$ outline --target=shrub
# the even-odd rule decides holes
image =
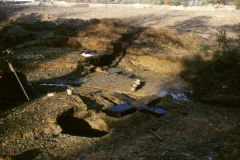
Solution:
[[[159,5],[161,5],[165,4],[165,1],[164,0],[160,0],[159,3]]]
[[[235,0],[235,5],[237,9],[240,9],[240,0]]]
[[[180,6],[181,4],[181,0],[172,0],[171,2],[170,0],[170,5],[173,6]]]
[[[186,1],[182,1],[181,4],[182,5],[185,7],[189,6],[188,5],[188,2]]]
[[[172,0],[164,0],[164,3],[165,5],[169,5],[171,1]]]

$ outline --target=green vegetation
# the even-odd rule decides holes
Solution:
[[[236,8],[237,6],[237,9],[240,9],[240,0],[236,0],[234,1],[235,3]]]
[[[181,0],[171,0],[170,3],[171,6],[180,6],[181,4]]]
[[[211,47],[206,44],[205,43],[202,39],[202,41],[204,45],[199,51],[199,52],[211,50],[213,51],[216,58],[219,58],[225,61],[231,62],[234,63],[239,62],[239,58],[240,58],[236,50],[232,49],[231,48],[228,43],[227,35],[225,30],[218,30],[217,34],[216,35],[216,39],[217,45],[215,47]]]

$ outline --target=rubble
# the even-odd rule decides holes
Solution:
[[[134,91],[135,92],[140,85],[141,84],[141,80],[139,79],[137,79],[135,80],[133,85],[131,85],[131,91]]]
[[[104,70],[100,67],[96,67],[95,72],[105,73],[106,74],[110,74],[105,70]]]

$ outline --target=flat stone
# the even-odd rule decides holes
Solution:
[[[135,101],[134,99],[124,94],[116,93],[106,96],[106,98],[115,103],[119,105],[120,104],[126,104],[126,103],[130,105]]]
[[[103,110],[108,109],[106,108],[110,108],[114,106],[115,106],[115,104],[104,98],[100,95],[96,94],[92,94],[93,98],[95,99],[96,103],[100,104],[104,106],[102,109]]]
[[[140,112],[152,114],[153,113],[153,115],[157,116],[161,116],[168,112],[168,111],[165,110],[157,107],[144,105],[138,105],[136,106]],[[156,110],[153,112],[153,111],[156,107]]]
[[[116,106],[106,109],[108,110],[105,110],[106,113],[114,117],[118,117],[119,118],[135,112],[135,111],[138,109],[127,104],[121,104]]]
[[[100,119],[90,119],[86,121],[88,122],[89,126],[90,125],[92,129],[97,130],[103,132],[109,132],[110,130],[108,126],[105,122],[104,120]]]

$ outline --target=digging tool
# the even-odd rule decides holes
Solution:
[[[150,132],[160,139],[161,140],[163,140],[163,138],[159,137],[156,133],[151,130],[148,131]]]
[[[155,107],[151,114],[149,115],[145,121],[146,122],[151,116],[152,114],[153,116],[153,114],[156,109]]]
[[[19,79],[13,67],[10,63],[8,63],[11,70],[14,74],[20,85],[28,101],[29,101],[29,98],[26,92]]]

